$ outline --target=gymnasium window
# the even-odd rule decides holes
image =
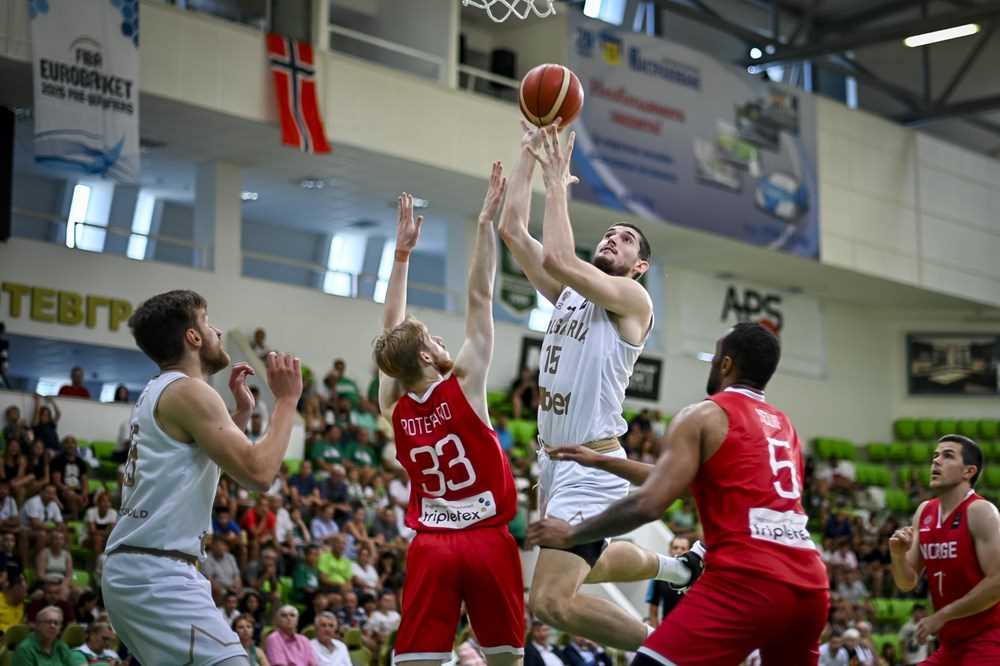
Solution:
[[[552,304],[540,293],[536,293],[536,307],[530,312],[528,324],[530,330],[540,332],[546,331],[554,309]]]
[[[90,183],[78,182],[74,187],[66,227],[66,246],[99,253],[104,250],[113,189],[113,184],[100,182]]]
[[[628,3],[627,0],[586,0],[584,7],[584,14],[589,17],[618,25],[623,24],[626,8]]]
[[[388,283],[394,261],[395,245],[395,240],[387,240],[383,246],[378,269],[377,281],[375,286],[373,298],[375,302],[384,303],[386,295]]]
[[[68,383],[67,377],[39,377],[35,390],[36,393],[42,396],[56,396],[61,386]]]
[[[156,196],[146,191],[140,191],[137,200],[131,228],[132,233],[129,237],[126,253],[129,258],[143,261],[146,257],[150,231],[156,203]]]
[[[327,265],[327,271],[324,277],[323,291],[330,294],[348,297],[357,297],[357,276],[361,273],[367,239],[363,235],[351,233],[337,233],[331,239]]]

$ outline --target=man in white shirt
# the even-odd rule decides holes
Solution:
[[[95,663],[120,664],[120,657],[110,646],[115,642],[115,635],[109,624],[105,622],[94,622],[87,626],[85,643],[73,649],[72,653],[81,653],[86,659],[85,664]]]
[[[0,484],[0,531],[16,531],[19,527],[21,522],[18,507],[16,501],[11,495],[11,488],[9,482],[3,480]]]
[[[861,642],[861,635],[857,628],[849,628],[843,633],[844,643],[844,649],[849,664],[860,666],[875,666],[876,662],[874,654],[871,650]]]
[[[848,666],[847,652],[843,645],[843,638],[839,631],[834,630],[830,637],[828,642],[820,646],[819,655],[818,666]]]
[[[550,638],[549,626],[535,619],[531,626],[531,641],[525,646],[524,666],[564,666],[562,660],[552,649],[549,642]]]
[[[377,608],[371,615],[364,629],[366,629],[385,638],[399,627],[401,618],[400,614],[396,609],[396,595],[387,591],[379,599]]]
[[[335,508],[332,503],[328,503],[322,506],[321,514],[313,518],[310,527],[311,534],[314,542],[319,543],[325,542],[327,537],[338,534],[340,532],[339,528],[334,520]]]
[[[338,628],[338,621],[335,615],[328,611],[323,611],[317,617],[315,622],[316,630],[316,637],[310,641],[312,647],[316,657],[317,666],[348,666],[352,664],[347,646],[341,641],[336,639]]]
[[[289,512],[283,505],[282,497],[278,495],[273,495],[268,497],[270,505],[270,510],[276,515],[275,534],[275,538],[278,544],[285,544],[289,534],[295,527]]]
[[[901,628],[899,634],[903,654],[902,659],[903,664],[910,665],[920,664],[929,657],[929,648],[927,643],[922,643],[917,640],[917,626],[926,615],[926,607],[922,604],[915,604],[913,608],[913,616]]]
[[[29,562],[28,552],[29,540],[34,538],[35,552],[39,552],[46,545],[49,533],[55,528],[63,524],[63,517],[57,499],[57,491],[55,486],[50,484],[45,487],[41,493],[32,497],[25,502],[21,509],[20,546],[21,557],[23,562]]]

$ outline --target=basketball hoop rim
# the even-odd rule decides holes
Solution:
[[[512,15],[522,20],[526,20],[532,13],[539,18],[544,18],[556,14],[554,0],[462,0],[462,6],[470,6],[484,10],[489,18],[495,22],[500,23],[504,22]],[[494,15],[494,7],[499,4],[503,6]],[[536,6],[536,2],[545,4],[541,10]],[[525,6],[519,10],[522,2]],[[501,13],[505,8],[507,13]]]

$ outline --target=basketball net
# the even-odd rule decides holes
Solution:
[[[553,4],[553,0],[462,0],[463,6],[471,6],[485,10],[488,16],[495,22],[503,22],[513,15],[522,20],[527,18],[532,12],[541,19],[556,13]],[[536,2],[542,6],[537,6]]]

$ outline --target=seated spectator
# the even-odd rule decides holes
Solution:
[[[253,584],[260,592],[262,596],[267,602],[267,606],[272,612],[279,604],[281,600],[281,592],[279,568],[280,557],[274,548],[266,548],[261,556],[261,564],[259,574],[255,577]]]
[[[908,665],[921,663],[927,659],[930,652],[928,644],[917,639],[917,626],[927,615],[926,606],[922,604],[915,604],[913,608],[913,614],[901,628],[899,632],[899,638],[903,654],[902,663]]]
[[[23,504],[24,500],[28,495],[27,491],[29,486],[35,479],[34,475],[27,469],[27,458],[22,453],[22,442],[16,440],[7,440],[6,448],[3,455],[3,480],[10,485],[11,490],[14,494],[18,504]]]
[[[40,440],[36,438],[29,450],[27,456],[27,471],[34,477],[26,488],[26,496],[30,496],[38,493],[47,485],[51,483],[50,468],[50,459],[49,452]]]
[[[266,331],[262,328],[257,328],[254,332],[250,342],[250,346],[253,351],[262,361],[266,359],[267,355],[272,351],[267,344],[266,339]]]
[[[242,532],[237,522],[233,520],[232,515],[228,506],[221,506],[216,509],[212,525],[213,539],[218,538],[224,540],[229,546],[231,552],[243,548],[242,537]],[[241,561],[245,564],[245,552]]]
[[[847,663],[852,665],[863,666],[875,666],[875,656],[872,650],[862,644],[860,632],[855,628],[850,628],[843,633],[843,639],[844,645],[842,649],[847,654]]]
[[[75,666],[106,664],[116,665],[122,660],[112,648],[116,640],[116,636],[110,625],[105,622],[93,622],[86,627],[86,637],[85,642],[71,651],[72,661]]]
[[[302,415],[307,433],[312,434],[322,433],[327,429],[320,396],[314,394],[310,396],[303,401],[303,411]]]
[[[262,414],[258,412],[251,413],[251,415],[246,434],[251,443],[255,443],[264,435],[265,429],[264,420]]]
[[[304,558],[296,567],[293,576],[292,599],[298,603],[310,604],[314,594],[319,590],[321,579],[318,567],[318,562],[320,555],[320,549],[314,543],[306,547]]]
[[[378,418],[379,414],[378,409],[374,404],[366,399],[360,399],[357,409],[352,411],[352,423],[359,431],[363,431],[367,433],[369,441],[374,440],[378,427]]]
[[[261,496],[257,500],[253,509],[246,512],[241,522],[241,526],[248,535],[250,550],[250,559],[255,560],[260,556],[260,551],[265,545],[275,545],[276,516],[269,508],[269,501],[266,496]]]
[[[247,617],[251,620],[253,627],[254,642],[258,642],[263,626],[263,621],[265,615],[262,598],[258,592],[252,589],[245,589],[239,604],[239,609],[242,617]]]
[[[325,380],[332,380],[332,390],[331,399],[335,397],[339,400],[341,398],[346,398],[349,402],[351,408],[359,404],[361,393],[355,381],[346,375],[346,362],[342,359],[336,359],[333,364],[333,368],[326,376]]]
[[[211,538],[208,557],[201,563],[201,572],[208,578],[212,585],[213,596],[217,602],[223,598],[225,594],[231,593],[239,594],[242,590],[242,583],[239,567],[234,556],[229,551],[227,542],[221,538]]]
[[[23,573],[23,563],[17,551],[17,536],[11,532],[5,532],[0,537],[0,575],[5,573],[8,580],[14,580]]]
[[[509,453],[513,448],[514,443],[513,436],[509,428],[507,419],[504,415],[499,415],[494,423],[494,428],[501,446],[504,451]]]
[[[64,531],[58,530],[52,532],[48,545],[39,551],[36,557],[36,576],[49,582],[58,582],[61,586],[60,598],[64,601],[68,599],[72,590],[73,562],[71,554],[66,548],[66,537]]]
[[[337,588],[351,581],[353,573],[353,562],[345,555],[346,545],[346,539],[341,533],[328,538],[329,547],[322,550],[316,564],[322,586],[330,588]]]
[[[824,527],[823,534],[824,537],[834,539],[851,539],[853,535],[853,528],[851,524],[849,512],[846,508],[841,507],[834,512],[830,514]]]
[[[524,661],[524,666],[562,666],[563,662],[551,647],[550,627],[538,620],[532,620],[530,634],[525,646]]]
[[[12,662],[17,666],[41,665],[74,666],[68,646],[59,637],[62,629],[64,616],[59,607],[51,606],[46,606],[37,613],[34,630],[23,640],[18,645]]]
[[[52,606],[57,607],[61,610],[63,619],[67,622],[75,622],[75,607],[63,598],[63,588],[62,583],[54,580],[48,580],[44,583],[42,595],[30,602],[26,609],[26,618],[28,623],[35,622],[37,614],[45,608]]]
[[[240,616],[233,622],[232,627],[240,639],[242,645],[246,650],[250,658],[250,664],[258,666],[269,666],[269,662],[265,653],[261,648],[256,646],[255,631],[255,620],[252,616],[244,614]]]
[[[538,372],[526,367],[521,369],[518,378],[512,383],[509,396],[511,401],[513,418],[518,419],[536,419],[539,399]]]
[[[21,522],[17,503],[11,495],[11,484],[7,481],[0,481],[0,532],[5,533],[16,533],[20,526]]]
[[[318,615],[315,622],[316,636],[311,642],[318,666],[351,666],[352,662],[348,648],[343,642],[337,639],[339,623],[335,615],[327,610]]]
[[[330,503],[323,504],[318,514],[312,519],[311,526],[312,541],[318,544],[324,542],[328,536],[339,534],[339,528],[334,520],[334,505]]]
[[[346,628],[359,628],[364,627],[367,622],[368,618],[366,611],[358,605],[358,596],[353,592],[348,591],[344,595],[344,603],[337,614],[338,619],[340,624]]]
[[[831,634],[828,641],[820,646],[818,666],[848,666],[847,653],[843,645],[843,639],[841,634],[838,630],[834,630]]]
[[[860,602],[869,596],[869,592],[861,579],[861,574],[857,569],[849,572],[841,579],[841,584],[837,586],[835,591],[843,598],[853,603]]]
[[[28,545],[29,537],[33,536],[35,540],[35,549],[36,553],[44,547],[50,533],[58,529],[62,529],[63,523],[63,517],[57,501],[56,488],[52,485],[46,485],[40,494],[34,496],[24,503],[21,510],[21,558],[23,563],[28,561]]]
[[[566,666],[612,666],[612,661],[604,649],[595,643],[581,636],[573,636],[562,652],[561,657]]]
[[[87,466],[78,455],[78,446],[76,438],[70,435],[63,439],[63,452],[52,459],[50,463],[51,483],[56,486],[58,495],[61,502],[70,520],[77,520],[88,502],[87,491],[88,478],[87,473]]]
[[[271,633],[265,641],[265,652],[268,660],[272,666],[317,666],[317,661],[310,642],[308,638],[296,632],[298,621],[298,610],[289,604],[281,607],[275,615],[274,620],[275,631]]]
[[[400,592],[403,586],[404,574],[400,571],[399,562],[395,554],[389,551],[380,554],[377,568],[379,572],[380,587],[384,591]]]
[[[59,437],[57,429],[57,424],[61,417],[61,413],[55,400],[50,397],[43,398],[49,406],[42,405],[42,397],[36,394],[34,398],[35,406],[32,424],[32,431],[35,440],[41,441],[45,450],[50,451],[54,454],[61,450]]]
[[[20,432],[22,427],[21,420],[21,413],[19,407],[12,405],[6,408],[4,412],[4,422],[2,430],[0,434],[6,443],[18,438]]]
[[[106,540],[118,519],[118,513],[111,505],[110,495],[104,490],[99,490],[96,494],[96,505],[87,509],[84,518],[87,528],[86,544],[93,549],[96,554],[103,553]]]
[[[84,385],[84,372],[81,367],[77,366],[71,369],[71,383],[60,387],[58,394],[61,397],[73,397],[77,398],[90,399],[91,395],[89,391]]]
[[[371,632],[383,641],[394,631],[398,629],[401,618],[397,608],[396,595],[390,592],[385,592],[379,598],[377,608],[370,616],[365,626],[365,630]]]
[[[294,489],[297,493],[299,500],[308,506],[315,504],[319,504],[322,500],[320,494],[319,485],[314,477],[312,463],[308,460],[302,460],[298,473],[288,479],[289,490]]]
[[[0,631],[6,633],[12,626],[25,623],[25,608],[24,601],[27,595],[27,585],[23,575],[19,574],[14,574],[9,570],[3,572],[6,576],[6,583],[0,596]]]
[[[98,597],[96,593],[90,590],[85,590],[78,597],[74,608],[75,622],[85,627],[99,620],[101,614],[98,608]]]
[[[114,393],[113,402],[118,403],[129,403],[131,402],[128,388],[123,384],[119,384],[116,388]]]
[[[342,429],[336,425],[329,425],[321,438],[314,439],[309,450],[308,458],[317,467],[319,471],[328,475],[333,474],[333,468],[343,463],[344,459],[344,448],[347,443],[344,437]]]
[[[286,513],[289,527],[285,530],[281,544],[283,553],[288,557],[293,558],[300,557],[306,545],[311,544],[311,534],[304,522],[300,508],[296,506]],[[279,516],[279,525],[281,525],[281,519]]]
[[[227,624],[231,626],[236,619],[242,615],[238,608],[239,602],[239,595],[228,591],[224,596],[220,610]]]
[[[358,467],[365,468],[374,468],[380,460],[370,444],[371,439],[368,431],[360,428],[354,431],[354,442],[346,446],[344,454],[348,462]]]
[[[373,596],[377,596],[380,591],[380,578],[376,569],[373,565],[374,556],[371,547],[363,547],[359,549],[357,560],[352,565],[352,585],[361,592]]]
[[[372,526],[370,531],[375,542],[385,544],[391,544],[400,538],[400,535],[394,510],[387,505],[378,511],[372,523]]]

